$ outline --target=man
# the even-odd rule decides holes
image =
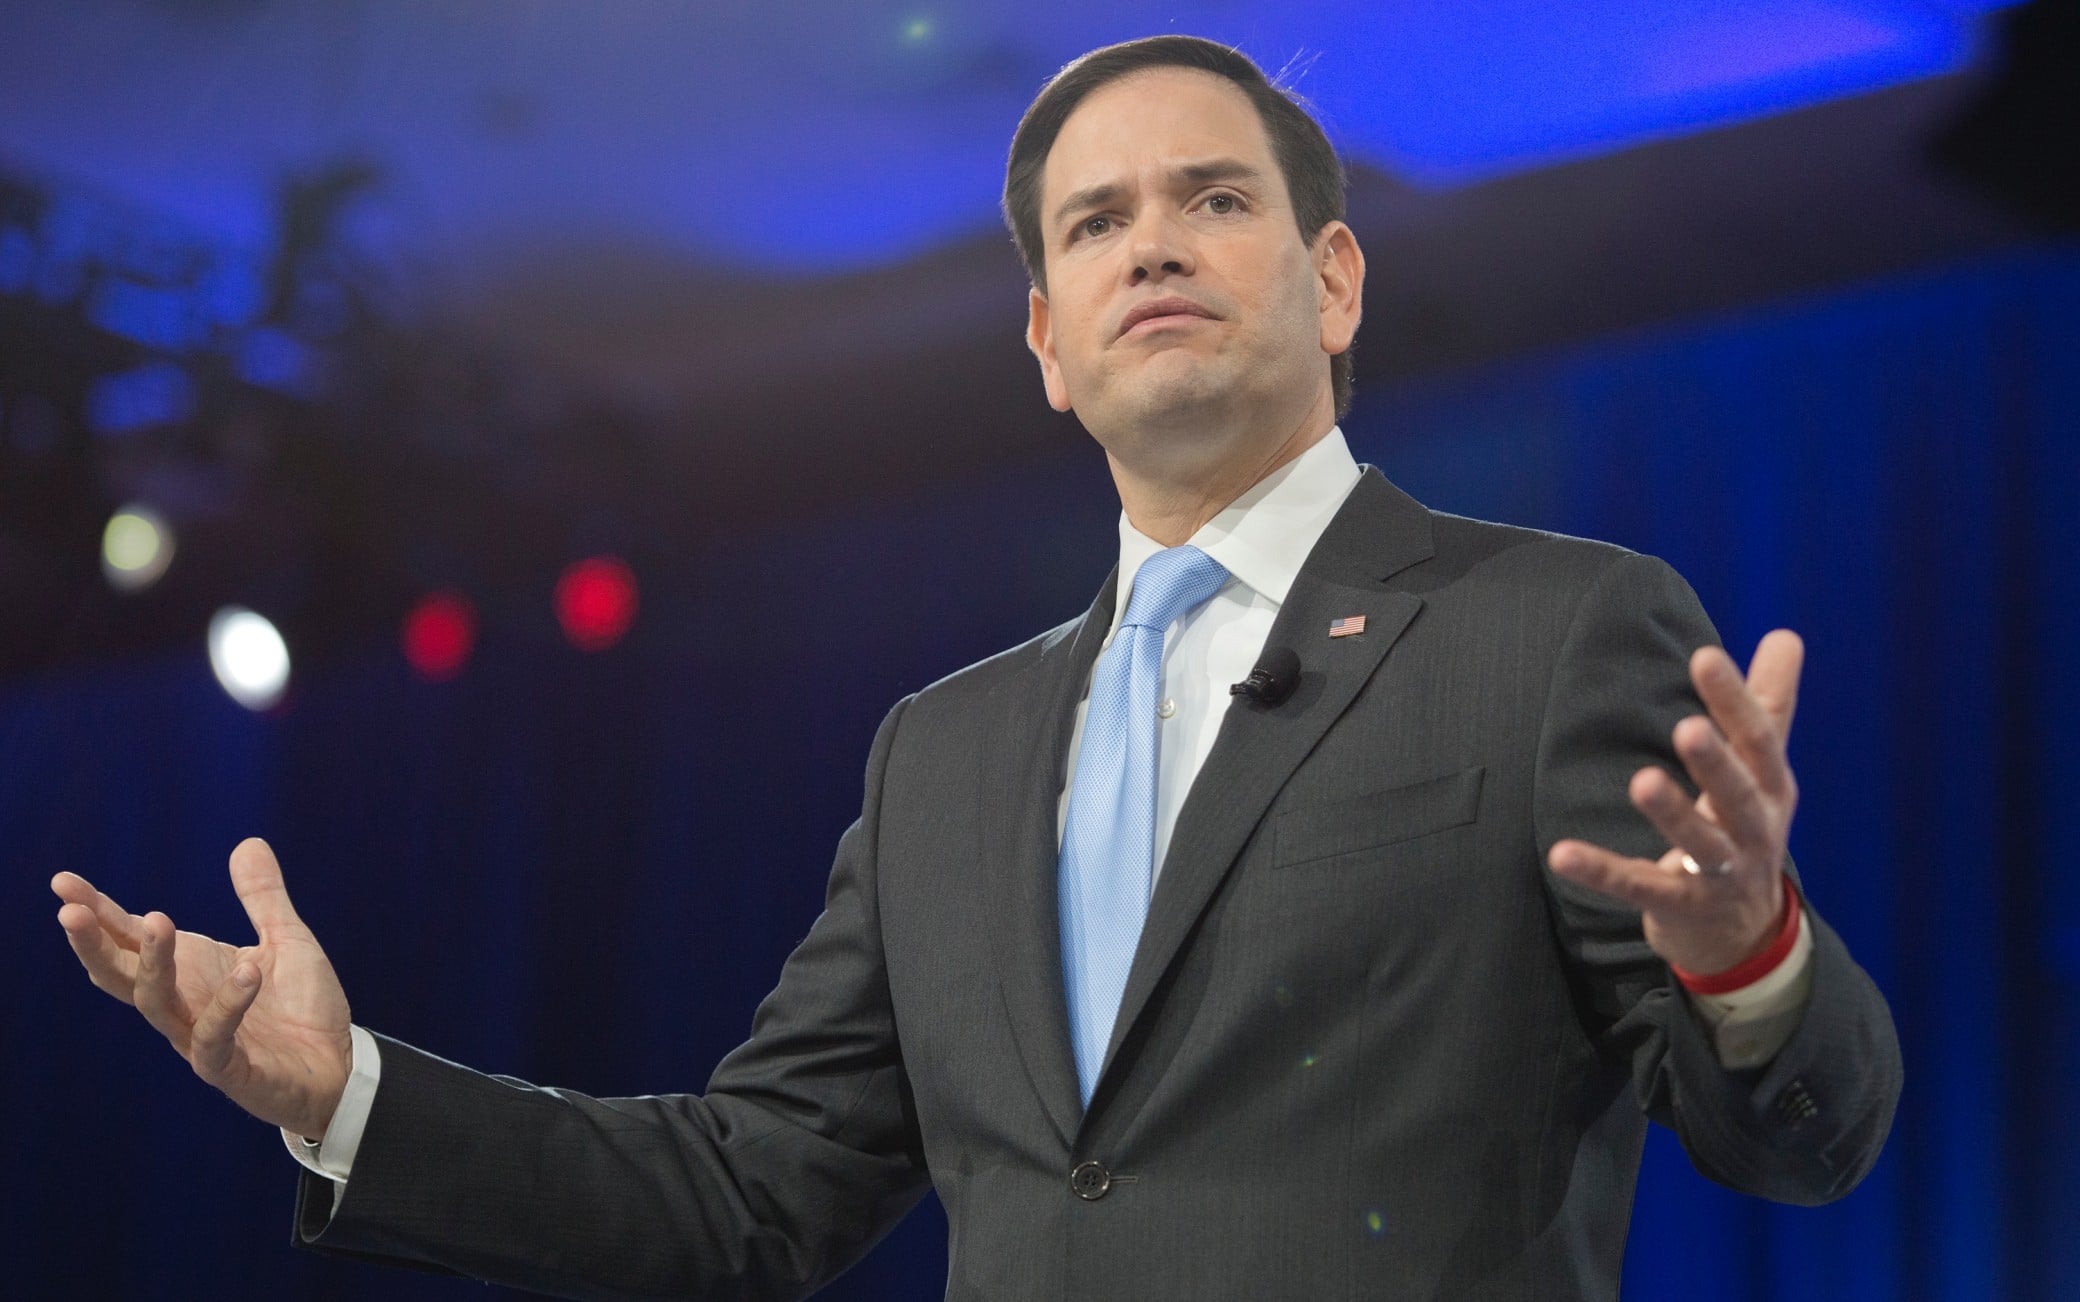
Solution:
[[[1103,49],[1064,69],[1029,110],[1011,149],[1005,209],[1033,279],[1028,334],[1051,404],[1075,412],[1105,450],[1122,501],[1121,564],[1085,616],[899,702],[871,748],[862,816],[840,843],[825,910],[705,1095],[598,1100],[481,1075],[360,1029],[265,846],[247,841],[231,863],[260,944],[240,950],[127,914],[76,876],[59,876],[60,921],[97,985],[134,1003],[209,1080],[300,1148],[299,1241],[583,1295],[799,1296],[836,1275],[934,1186],[951,1223],[950,1298],[1605,1298],[1614,1296],[1645,1116],[1671,1124],[1706,1175],[1762,1196],[1809,1203],[1845,1193],[1877,1158],[1899,1089],[1898,1050],[1884,1000],[1793,888],[1785,845],[1797,791],[1784,757],[1802,651],[1788,632],[1766,638],[1744,682],[1683,583],[1660,563],[1606,546],[1430,513],[1350,458],[1338,428],[1364,275],[1333,152],[1315,124],[1232,51],[1174,36]]]

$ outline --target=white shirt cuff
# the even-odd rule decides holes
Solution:
[[[380,1053],[372,1035],[357,1025],[351,1026],[352,1064],[342,1096],[323,1140],[313,1144],[285,1129],[282,1133],[285,1145],[300,1164],[339,1185],[335,1193],[335,1208],[350,1174],[380,1078]]]
[[[1810,913],[1802,910],[1797,937],[1791,950],[1777,967],[1751,984],[1718,995],[1685,991],[1692,1007],[1711,1034],[1721,1065],[1731,1069],[1760,1067],[1771,1060],[1796,1031],[1810,1002],[1812,990],[1812,923]]]

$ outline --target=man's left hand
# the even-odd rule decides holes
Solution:
[[[1710,715],[1685,717],[1673,730],[1674,749],[1701,794],[1695,800],[1662,768],[1641,768],[1629,782],[1629,797],[1674,847],[1657,860],[1631,858],[1579,840],[1561,840],[1548,853],[1553,871],[1641,910],[1646,941],[1667,962],[1692,973],[1709,974],[1730,970],[1765,949],[1779,928],[1787,897],[1781,878],[1798,789],[1785,755],[1805,649],[1797,634],[1780,628],[1761,640],[1745,681],[1731,658],[1718,647],[1702,647],[1690,658],[1690,675]]]

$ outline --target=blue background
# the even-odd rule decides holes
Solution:
[[[2080,254],[2042,252],[1955,268],[1380,393],[1348,422],[1353,447],[1433,506],[1601,536],[1664,555],[1684,571],[1741,655],[1772,625],[1800,628],[1811,652],[1793,751],[1804,794],[1793,840],[1811,895],[1893,1001],[1909,1078],[1887,1156],[1857,1193],[1825,1210],[1778,1209],[1710,1187],[1657,1130],[1637,1197],[1627,1288],[1639,1297],[1889,1299],[2059,1298],[2080,1286],[2080,1098],[2080,889],[2055,850],[2074,835],[2080,595],[2074,490],[2080,486]],[[44,873],[69,867],[193,930],[246,935],[220,865],[242,835],[271,838],[299,904],[341,969],[359,1020],[472,1065],[602,1093],[698,1088],[814,915],[831,844],[858,808],[857,773],[880,712],[902,693],[1079,610],[1109,567],[1114,504],[1095,452],[1075,447],[1006,472],[837,513],[813,525],[731,535],[652,582],[638,631],[612,657],[581,656],[540,633],[487,642],[471,673],[445,688],[416,683],[386,642],[312,677],[286,716],[248,715],[216,689],[199,652],[13,684],[0,701],[0,839],[8,848],[7,915],[47,916]],[[287,1248],[291,1173],[276,1136],[209,1094],[126,1009],[92,994],[53,929],[4,953],[8,1031],[25,1069],[0,1077],[12,1210],[16,1273],[82,1295],[205,1296],[209,1279],[252,1277],[251,1295],[366,1296],[380,1286],[364,1267],[319,1261]],[[928,1296],[943,1272],[943,1223],[924,1210],[834,1292],[837,1297]],[[465,1285],[399,1277],[380,1283],[385,1296],[477,1296]]]

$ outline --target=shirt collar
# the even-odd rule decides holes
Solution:
[[[1308,555],[1362,474],[1337,426],[1307,451],[1258,482],[1187,539],[1227,569],[1233,581],[1244,585],[1275,609],[1281,606]],[[1107,640],[1118,630],[1140,565],[1164,547],[1132,526],[1123,510],[1118,523],[1120,542],[1118,591]]]

